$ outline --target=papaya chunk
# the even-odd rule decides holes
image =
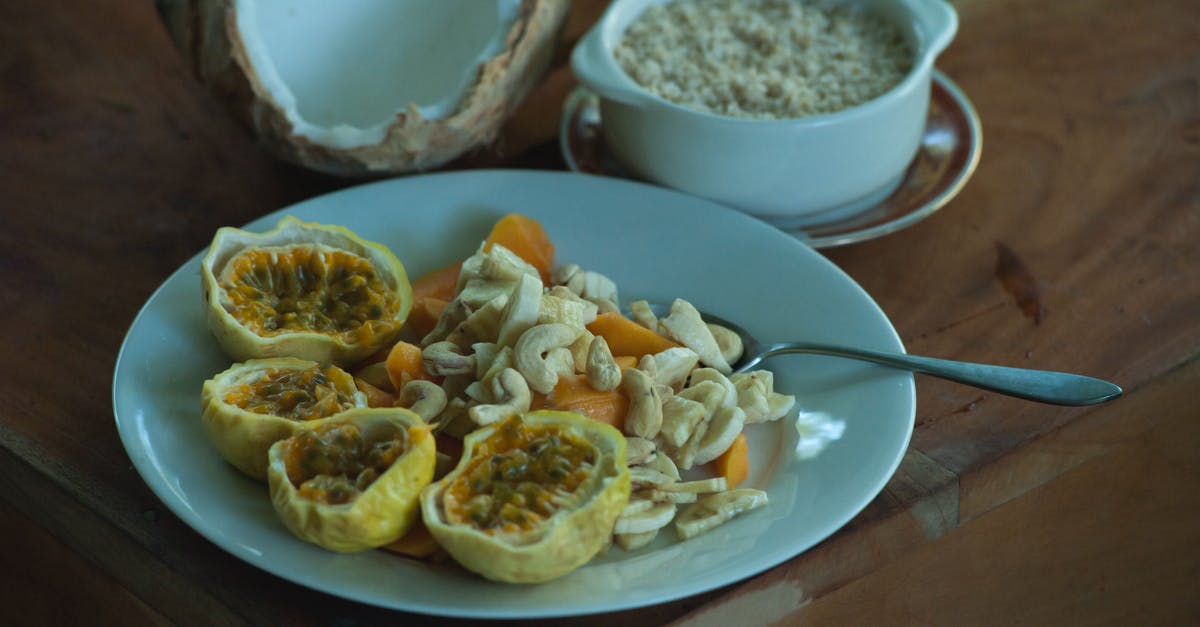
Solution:
[[[725,477],[729,489],[733,489],[745,481],[748,475],[749,469],[747,440],[744,433],[740,433],[728,449],[713,462],[718,476]]]
[[[432,555],[438,550],[439,546],[419,517],[406,534],[399,539],[382,547],[386,550],[403,555],[419,559],[426,558]]]
[[[355,377],[354,380],[356,386],[367,398],[368,407],[376,408],[379,407],[391,407],[395,405],[396,396],[389,392],[378,387],[359,377]]]
[[[399,340],[392,348],[386,360],[386,367],[388,376],[395,390],[401,390],[405,383],[414,379],[433,380],[432,376],[427,373],[423,367],[422,350],[419,346]]]
[[[638,358],[647,354],[653,354],[681,345],[615,312],[607,312],[597,316],[596,320],[587,325],[587,329],[594,334],[603,337],[607,342],[611,351],[614,356],[630,356]]]
[[[424,297],[432,298],[443,301],[451,301],[455,294],[457,281],[461,268],[462,262],[458,261],[424,275],[412,284],[414,303]]]
[[[584,373],[566,377],[560,376],[558,382],[549,394],[534,393],[530,409],[547,409],[561,411],[572,411],[583,414],[594,420],[608,424],[622,430],[629,405],[628,399],[617,390],[599,391],[590,386]]]
[[[405,326],[417,337],[423,337],[433,330],[448,302],[435,296],[423,296],[415,299]]]
[[[540,223],[529,217],[514,213],[503,216],[494,225],[484,244],[484,251],[490,250],[492,244],[500,244],[537,269],[544,284],[548,283],[554,260],[554,247]]]

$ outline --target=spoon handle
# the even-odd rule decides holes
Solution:
[[[929,375],[1025,399],[1060,405],[1078,406],[1104,402],[1122,395],[1122,388],[1104,380],[1075,374],[963,362],[897,353],[887,353],[849,347],[802,343],[780,343],[768,346],[762,356],[795,353],[809,353],[852,358]]]

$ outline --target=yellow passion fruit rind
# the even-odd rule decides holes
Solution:
[[[287,356],[346,366],[395,341],[412,305],[412,289],[402,263],[384,246],[363,240],[344,227],[303,222],[288,215],[273,230],[260,234],[229,227],[220,228],[202,262],[201,270],[208,326],[224,351],[237,362],[255,358]]]
[[[625,438],[614,428],[572,412],[537,411],[476,430],[465,438],[463,455],[455,469],[421,493],[423,522],[441,546],[464,567],[494,581],[534,584],[560,577],[586,563],[608,543],[616,519],[627,503],[630,493],[630,475],[625,461]]]
[[[267,478],[267,452],[275,442],[292,436],[298,431],[346,410],[367,405],[367,398],[357,388],[350,374],[334,366],[323,366],[315,362],[293,358],[272,358],[246,361],[235,365],[204,382],[201,395],[201,420],[207,436],[224,459],[246,475],[261,481]]]
[[[415,413],[403,408],[360,408],[343,413],[273,445],[269,452],[268,482],[273,506],[279,518],[292,533],[301,539],[335,552],[354,552],[382,546],[396,541],[407,533],[419,516],[419,493],[432,480],[436,455],[434,438],[429,427]]]

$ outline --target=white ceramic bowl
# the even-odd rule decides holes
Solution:
[[[669,0],[616,0],[572,52],[571,65],[578,80],[600,96],[600,110],[605,140],[614,155],[634,174],[653,182],[723,203],[787,228],[818,221],[821,213],[861,205],[865,207],[886,196],[896,187],[917,151],[926,120],[933,63],[937,55],[950,43],[957,29],[957,14],[945,0],[853,0],[865,9],[896,24],[915,52],[913,67],[898,85],[871,101],[838,112],[802,118],[774,120],[744,120],[687,109],[659,97],[640,86],[621,69],[612,54],[628,25],[646,8]]]

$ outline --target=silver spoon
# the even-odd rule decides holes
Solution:
[[[826,355],[860,360],[925,374],[1024,399],[1059,405],[1078,406],[1101,403],[1119,397],[1123,392],[1119,386],[1103,380],[1076,374],[980,364],[850,347],[806,342],[783,342],[764,344],[739,325],[705,312],[700,312],[705,321],[723,326],[739,335],[743,343],[743,356],[734,366],[734,372],[745,372],[770,356],[803,353]],[[665,314],[670,307],[657,303],[650,306],[657,316]]]

